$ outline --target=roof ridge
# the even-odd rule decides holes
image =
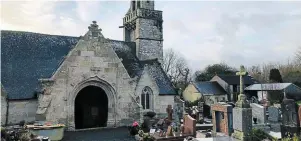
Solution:
[[[68,37],[79,38],[79,35],[78,37],[76,36],[62,35],[52,34],[42,33],[27,31],[23,31],[11,30],[0,30],[2,35],[2,32],[9,32],[13,33],[11,32],[20,33],[35,34],[43,35],[52,36]]]

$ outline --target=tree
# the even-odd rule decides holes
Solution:
[[[270,82],[282,83],[283,82],[282,77],[279,70],[274,68],[275,69],[271,69],[270,71],[270,75],[269,78]]]
[[[291,71],[293,72],[289,72],[285,77],[284,75],[283,79],[285,82],[289,82],[293,83],[298,86],[301,87],[301,71]]]
[[[300,46],[297,51],[296,54],[296,60],[295,58],[296,62],[296,66],[297,64],[300,68],[301,66],[301,46]]]
[[[162,66],[162,67],[166,73],[169,77],[176,89],[184,89],[188,85],[191,80],[191,71],[189,67],[188,66],[187,62],[184,57],[183,57],[172,49],[169,49],[164,51]]]
[[[234,75],[236,73],[236,69],[231,67],[224,63],[220,63],[220,64],[209,65],[202,71],[197,71],[195,75],[196,75],[195,81],[208,81],[212,79],[212,77],[213,77],[217,74],[230,75]]]
[[[301,62],[301,46],[300,46],[297,51],[296,54],[296,56],[297,60]]]

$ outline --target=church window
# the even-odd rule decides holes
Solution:
[[[135,5],[136,7],[135,3],[136,5],[135,1],[132,1],[132,9],[133,11],[137,9],[136,8]]]
[[[146,87],[142,90],[141,99],[141,104],[144,110],[145,109],[152,109],[153,95],[151,88],[147,87]]]
[[[140,1],[138,0],[137,3],[137,8],[140,8]]]

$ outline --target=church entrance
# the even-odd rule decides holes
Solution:
[[[105,127],[107,126],[108,114],[108,98],[104,90],[98,87],[94,86],[88,86],[79,91],[75,100],[75,128],[78,129],[90,128],[99,127]]]

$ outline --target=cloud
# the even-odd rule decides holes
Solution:
[[[184,56],[194,70],[201,69],[210,64],[224,62],[235,67],[237,67],[243,64],[248,66],[273,61],[282,61],[294,55],[294,51],[301,45],[300,35],[301,27],[301,2],[220,2],[214,1],[210,2],[202,1],[156,1],[156,9],[163,11],[163,18],[164,49],[172,48],[179,52]],[[15,2],[7,1],[1,3],[1,25],[2,29],[18,30],[61,35],[79,36],[84,34],[92,20],[97,21],[105,37],[119,40],[123,40],[123,30],[117,27],[122,25],[122,20],[129,7],[129,1],[75,1],[71,2],[51,1],[29,1]]]

